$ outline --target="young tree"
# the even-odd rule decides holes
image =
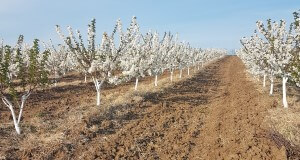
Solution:
[[[128,80],[135,78],[135,85],[134,89],[137,90],[139,78],[144,77],[146,72],[149,68],[151,64],[149,56],[150,53],[151,55],[151,43],[153,36],[153,35],[150,30],[150,32],[149,32],[145,35],[144,36],[140,33],[138,23],[137,25],[136,21],[132,21],[132,22],[129,29],[128,28],[127,34],[125,34],[123,38],[126,39],[130,39],[127,41],[132,42],[127,45],[126,49],[120,58],[120,65],[122,70],[123,78],[127,79]]]
[[[274,22],[272,24],[270,18],[268,21],[268,29],[265,29],[263,23],[260,21],[257,22],[258,24],[259,31],[264,35],[270,47],[270,52],[271,52],[269,60],[270,65],[275,74],[279,75],[282,79],[283,97],[283,102],[284,108],[288,108],[288,104],[286,98],[286,85],[288,78],[290,75],[289,69],[290,67],[290,62],[292,59],[292,54],[291,54],[293,47],[293,36],[289,33],[292,33],[285,30],[286,24],[284,20],[281,20],[280,23]]]
[[[33,91],[39,86],[44,87],[48,82],[48,77],[49,73],[46,69],[46,64],[48,56],[48,51],[40,52],[38,41],[40,40],[36,39],[34,40],[33,45],[30,49],[23,48],[23,36],[21,35],[15,48],[13,48],[7,45],[3,47],[0,51],[0,59],[1,63],[0,74],[0,85],[1,96],[2,100],[6,106],[10,109],[14,124],[17,134],[21,134],[20,124],[25,103],[28,98]],[[16,116],[17,112],[16,113],[18,107],[19,109],[18,117]]]
[[[176,43],[178,39],[178,35],[177,34],[174,41],[173,34],[172,36],[170,32],[169,33],[165,35],[161,43],[161,52],[163,52],[164,58],[162,60],[162,64],[163,64],[162,68],[162,72],[167,68],[170,72],[170,80],[172,83],[173,79],[173,74],[174,70],[176,67]]]
[[[185,59],[187,67],[187,71],[189,77],[190,74],[190,68],[194,63],[194,52],[191,46],[189,45],[191,44],[187,44],[186,48],[185,49],[186,58]]]
[[[105,81],[112,84],[117,84],[126,79],[118,72],[121,70],[120,65],[120,58],[125,51],[134,43],[135,37],[134,33],[136,29],[136,17],[133,17],[129,28],[128,28],[126,33],[122,33],[122,25],[119,19],[111,35],[110,36],[105,32],[102,37],[101,45],[96,46],[95,42],[96,32],[96,21],[94,18],[88,26],[88,45],[89,46],[85,47],[82,37],[79,31],[77,31],[77,36],[79,40],[76,39],[74,35],[71,27],[68,27],[69,32],[69,36],[65,37],[62,33],[59,26],[56,26],[57,32],[64,41],[76,58],[79,66],[84,73],[90,74],[93,80],[97,93],[96,104],[100,107],[100,99],[101,87]],[[115,36],[118,31],[119,33],[119,37],[118,46],[115,45]]]
[[[45,50],[49,51],[49,55],[47,63],[47,67],[51,74],[52,75],[54,75],[54,84],[56,87],[57,83],[57,79],[68,72],[72,70],[76,67],[76,62],[72,54],[68,54],[70,53],[67,48],[66,46],[62,45],[59,44],[57,48],[53,45],[52,41],[50,39],[50,41],[48,44],[44,43]]]
[[[266,85],[266,78],[268,73],[268,69],[269,67],[267,62],[267,58],[266,56],[268,52],[267,53],[268,46],[258,35],[255,30],[254,36],[253,34],[250,39],[242,38],[241,43],[244,47],[241,52],[238,53],[238,55],[243,61],[246,65],[251,74],[259,76],[263,76],[263,87],[267,86]],[[273,91],[273,89],[270,90]],[[246,54],[241,54],[244,53]]]
[[[158,75],[162,74],[164,70],[164,66],[163,62],[165,58],[166,55],[165,52],[162,51],[161,42],[159,41],[159,37],[158,33],[155,32],[153,36],[151,51],[150,62],[151,60],[151,66],[149,70],[148,69],[148,73],[150,76],[154,75],[155,77],[154,85],[157,86],[158,79]]]

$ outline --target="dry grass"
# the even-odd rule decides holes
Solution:
[[[270,110],[268,115],[265,119],[265,121],[272,130],[275,131],[280,134],[294,146],[300,146],[300,110],[290,109],[277,108],[275,109]]]
[[[282,105],[279,105],[279,107],[272,109],[269,110],[267,115],[264,120],[264,125],[266,125],[270,132],[270,138],[277,143],[277,145],[281,146],[285,146],[288,159],[298,159],[300,156],[300,106],[299,102],[297,102],[296,98],[292,96],[289,96],[289,107],[288,109],[282,108]],[[278,95],[274,97],[281,98]]]
[[[280,105],[276,108],[272,109],[268,112],[268,116],[265,119],[266,124],[268,124],[268,127],[272,130],[280,134],[287,140],[291,143],[291,145],[300,147],[300,105],[298,93],[297,88],[292,87],[294,86],[289,86],[288,94],[288,98],[289,108],[285,109]],[[274,98],[278,99],[278,101],[281,105],[282,101],[281,94],[277,93]]]

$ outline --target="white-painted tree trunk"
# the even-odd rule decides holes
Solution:
[[[155,76],[155,86],[157,86],[157,83],[158,79],[157,81],[158,78],[156,74]]]
[[[173,82],[173,71],[171,71],[170,74],[170,81]]]
[[[87,74],[85,72],[85,76],[84,83],[88,82],[87,81]]]
[[[15,112],[15,111],[11,102],[5,97],[2,98],[2,100],[6,106],[10,109],[13,120],[13,121],[17,134],[21,134],[21,130],[19,126],[22,116],[23,110],[25,103],[26,99],[27,100],[31,93],[30,92],[22,96],[21,101],[21,105],[19,107],[20,109],[19,114],[17,119]]]
[[[273,95],[273,89],[274,85],[273,80],[274,82],[273,77],[272,75],[271,79],[270,90],[270,95]]]
[[[204,64],[202,63],[204,62],[201,62],[201,66],[202,68]]]
[[[13,78],[13,74],[11,73],[10,74],[9,72],[8,77],[10,80]]]
[[[263,87],[266,87],[266,74],[264,74],[263,83]]]
[[[190,68],[188,66],[187,70],[188,69],[187,71],[189,76],[190,74]]]
[[[21,132],[18,121],[16,118],[15,111],[14,111],[12,103],[8,100],[7,99],[5,96],[3,99],[2,97],[2,100],[6,106],[10,109],[14,124],[16,132],[18,133],[16,134],[20,134]]]
[[[179,79],[180,78],[181,80],[182,76],[182,69],[180,69]]]
[[[101,102],[101,96],[100,98],[101,89],[97,90],[97,100],[96,105],[99,106],[100,106]]]
[[[98,79],[93,77],[93,79],[92,77],[96,90],[97,94],[96,101],[96,105],[99,106],[100,106],[101,102],[101,98],[100,95],[101,91],[101,87],[104,81],[105,80],[101,80],[101,81],[100,83]]]
[[[57,84],[57,76],[58,78],[57,74],[57,70],[55,68],[54,71],[55,72],[54,75],[55,73],[54,78],[55,79],[54,82],[55,80],[54,85],[56,88]]]
[[[21,119],[24,106],[25,102],[30,95],[30,93],[27,94],[22,96],[21,100],[21,104],[18,118],[18,124],[19,124]]]
[[[288,108],[287,98],[286,95],[286,85],[288,78],[287,77],[283,77],[282,80],[282,87],[283,91],[282,89],[283,93],[283,104],[284,108]]]
[[[200,69],[200,67],[198,63],[197,68],[199,71]]]
[[[136,77],[135,90],[137,90],[138,84],[138,77]]]

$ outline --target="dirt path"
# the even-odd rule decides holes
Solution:
[[[244,67],[241,62],[237,57],[228,57],[222,64],[222,66],[218,72],[219,73],[220,85],[218,88],[218,93],[210,99],[213,99],[208,106],[208,115],[202,128],[200,136],[196,141],[196,145],[198,146],[193,152],[193,156],[205,159],[286,159],[284,147],[281,151],[273,142],[264,137],[265,133],[261,126],[264,116],[266,110],[272,107],[272,99],[266,95],[260,93],[255,89],[254,84],[247,80],[245,73]]]
[[[176,84],[171,88],[167,89],[160,93],[151,94],[147,95],[141,103],[133,105],[126,105],[120,108],[112,109],[109,118],[102,117],[95,117],[96,121],[91,120],[89,123],[90,127],[98,128],[98,132],[103,135],[87,136],[89,140],[87,143],[77,145],[72,153],[71,157],[78,157],[91,159],[95,158],[102,159],[286,159],[284,148],[280,150],[273,142],[265,138],[263,129],[260,127],[266,110],[272,106],[272,101],[255,90],[254,84],[246,79],[242,62],[237,57],[229,56],[212,64],[192,78],[186,81]]]

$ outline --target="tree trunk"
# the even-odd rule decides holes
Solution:
[[[266,74],[264,74],[263,85],[263,87],[266,87]]]
[[[24,106],[25,102],[29,96],[30,94],[30,92],[22,96],[21,103],[22,104],[18,107],[20,108],[18,119],[17,118],[15,112],[15,111],[12,104],[6,97],[2,97],[2,100],[6,106],[10,109],[13,120],[14,126],[17,133],[17,134],[21,134],[21,130],[19,126],[21,119]]]
[[[189,76],[190,75],[190,71],[189,73],[190,69],[188,66],[187,70],[188,69],[187,71]]]
[[[85,78],[84,83],[88,82],[87,81],[87,74],[85,72]]]
[[[97,106],[100,106],[101,102],[100,99],[101,101],[100,97],[101,99],[100,95],[101,91],[101,87],[104,81],[105,80],[101,80],[101,82],[99,82],[99,80],[93,77],[94,78],[92,78],[97,92],[96,103]]]
[[[158,79],[157,75],[155,75],[155,86],[157,86],[157,79]]]
[[[180,69],[179,79],[180,78],[181,80],[182,76],[182,69]]]
[[[138,84],[138,77],[136,77],[135,90],[137,90]]]
[[[54,78],[54,85],[56,88],[57,84],[57,72],[55,68],[54,73],[55,71],[54,75],[55,73]]]
[[[282,79],[282,87],[283,91],[282,89],[283,93],[283,104],[284,108],[288,108],[287,98],[286,95],[286,85],[288,78],[284,76]]]
[[[96,105],[99,106],[100,106],[101,102],[100,99],[101,101],[100,97],[101,99],[100,95],[101,89],[100,89],[98,90],[97,91],[97,101]]]
[[[19,113],[18,120],[18,124],[19,124],[21,119],[24,106],[26,100],[27,100],[31,93],[30,92],[22,96],[21,101],[20,112]]]
[[[170,74],[170,81],[173,82],[173,71],[171,71]]]
[[[270,95],[273,95],[273,84],[274,86],[273,81],[273,77],[272,75],[271,80],[270,91]]]

